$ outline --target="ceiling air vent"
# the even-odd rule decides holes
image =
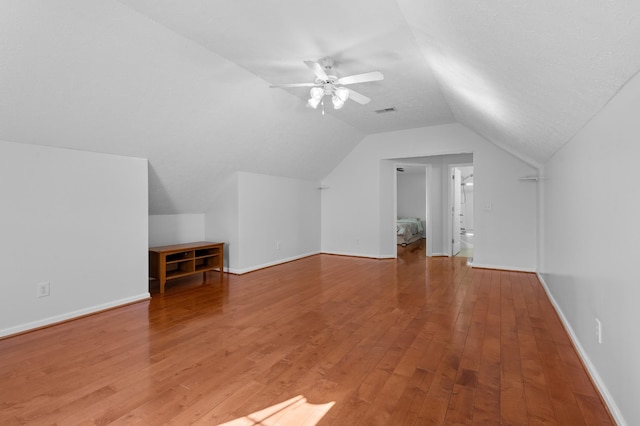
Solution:
[[[387,108],[376,110],[375,111],[376,114],[382,114],[386,113],[395,112],[398,110],[394,107],[389,107],[391,108]]]

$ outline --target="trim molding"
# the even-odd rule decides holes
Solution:
[[[319,251],[315,251],[298,255],[283,259],[276,260],[271,262],[239,269],[227,267],[226,272],[233,274],[240,275],[254,271],[274,266],[281,264],[290,262],[307,257],[308,257],[322,253]]]
[[[537,272],[535,268],[530,268],[516,267],[500,265],[494,265],[480,264],[473,262],[471,266],[474,268],[484,269],[488,269],[503,270],[510,271],[525,272],[536,273]]]
[[[321,251],[316,252],[312,252],[270,262],[241,269],[231,268],[227,267],[225,272],[237,275],[240,275],[258,270],[290,262],[315,255],[320,254],[337,255],[341,256],[356,257],[376,259],[395,259],[394,255],[381,255],[377,256],[343,252]]]
[[[150,299],[150,293],[147,292],[142,294],[82,309],[58,315],[35,321],[0,330],[0,338],[3,338],[50,326],[89,315],[138,302]]]
[[[376,259],[395,259],[396,257],[392,255],[373,255],[358,253],[345,252],[327,251],[322,251],[321,254],[337,255],[341,256],[356,257]]]
[[[588,356],[560,307],[553,296],[541,274],[538,272],[536,274],[561,321],[581,359],[584,365],[588,371],[592,381],[599,391],[616,423],[621,426],[626,426],[627,424],[623,416],[604,382],[598,373],[596,368],[590,360]]]

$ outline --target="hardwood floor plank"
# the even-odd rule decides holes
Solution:
[[[474,388],[458,385],[456,384],[453,389],[444,422],[445,424],[460,425],[468,425],[472,424],[473,416],[473,409],[475,392]]]
[[[414,424],[421,425],[443,425],[446,414],[449,401],[427,396],[423,403],[417,422]]]
[[[151,281],[152,299],[51,327],[0,340],[0,424],[59,425],[106,424],[217,424],[237,420],[256,422],[260,416],[285,424],[299,424],[308,416],[317,416],[319,425],[456,424],[614,424],[535,274],[469,268],[464,258],[424,257],[424,242],[400,249],[397,261],[317,255],[240,276],[211,274],[172,280],[161,297]]]
[[[594,426],[599,425],[615,425],[608,411],[602,402],[601,398],[598,396],[589,396],[581,394],[576,394],[577,401],[581,411],[582,411],[585,424]]]
[[[499,275],[495,273],[491,285],[497,287],[501,306],[501,386],[500,403],[501,421],[505,424],[516,424],[524,419],[528,421],[522,368],[521,343],[519,339],[517,318],[526,314],[526,308],[520,286],[512,286],[503,274],[505,279],[502,283]]]
[[[189,419],[178,417],[179,412],[172,416],[168,415],[163,418],[173,418],[173,423],[179,425],[181,421],[190,422],[187,424],[194,424],[213,425],[223,423],[251,413],[252,412],[242,412],[238,413],[238,407],[240,407],[249,399],[251,399],[263,389],[264,385],[254,381],[250,381],[238,389],[226,399],[205,413],[204,415]],[[158,424],[163,423],[161,418]]]
[[[376,398],[371,405],[370,409],[363,418],[362,423],[374,425],[386,425],[390,424],[391,415],[395,412],[395,408],[403,394],[405,388],[411,378],[392,373],[381,389]]]

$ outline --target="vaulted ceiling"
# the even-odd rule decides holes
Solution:
[[[0,0],[0,139],[149,158],[150,170],[150,213],[205,212],[223,182],[236,170],[320,180],[367,134],[447,123],[459,122],[532,165],[543,164],[610,100],[640,68],[640,2],[573,0],[559,2],[376,0],[265,0],[249,2],[233,0]],[[380,70],[385,80],[351,86],[373,100],[365,106],[349,100],[342,110],[305,108],[309,88],[271,89],[270,84],[313,82],[314,77],[303,61],[332,56],[339,77]],[[376,110],[395,107],[395,112],[377,115]]]

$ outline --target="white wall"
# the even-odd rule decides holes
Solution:
[[[205,215],[205,235],[208,242],[225,242],[225,265],[228,270],[236,270],[238,260],[240,255],[239,248],[239,230],[238,173],[233,173],[221,186],[222,189],[208,210]]]
[[[391,201],[393,196],[393,177],[396,172],[392,159],[463,153],[473,153],[476,210],[474,260],[474,265],[533,271],[536,266],[536,233],[537,193],[535,184],[520,181],[518,178],[536,173],[536,169],[526,164],[459,124],[452,124],[371,135],[365,138],[322,182],[330,188],[322,192],[322,252],[353,254],[375,257],[392,257],[395,249],[395,220]],[[482,206],[490,204],[491,210],[482,210]]]
[[[147,160],[6,142],[0,143],[0,335],[11,334],[148,297],[148,215]],[[36,298],[36,284],[50,282],[50,297]]]
[[[208,240],[224,241],[229,245],[228,271],[235,273],[243,273],[317,253],[320,251],[320,191],[316,182],[289,178],[242,172],[238,172],[234,182],[229,182],[226,189],[207,213],[206,224],[206,235]],[[235,213],[235,219],[231,216]],[[226,230],[221,228],[230,227]]]
[[[149,215],[149,247],[152,247],[201,241],[205,240],[205,214],[176,214],[174,215]]]
[[[639,255],[640,228],[635,225],[640,214],[640,200],[637,195],[640,123],[637,118],[640,107],[640,79],[637,75],[612,99],[608,105],[545,165],[543,185],[544,217],[542,276],[588,365],[594,374],[620,423],[634,425],[640,424],[640,406],[637,399],[640,394],[640,342],[637,330],[640,320],[640,279],[636,266]],[[597,343],[595,331],[595,318],[602,322],[603,331],[602,344]]]
[[[220,185],[238,169],[274,175],[282,173],[302,179],[319,180],[364,136],[361,131],[345,123],[335,114],[312,113],[304,107],[305,101],[286,90],[272,90],[263,79],[198,43],[137,12],[130,2],[91,0],[44,1],[40,0],[0,1],[0,138],[12,141],[73,148],[149,159],[150,214],[203,213],[221,189]],[[221,11],[231,3],[220,2]],[[293,63],[303,67],[301,58]]]

